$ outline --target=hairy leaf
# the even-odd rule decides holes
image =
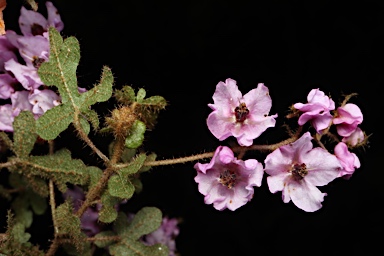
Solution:
[[[22,111],[19,115],[15,117],[13,124],[14,132],[14,141],[12,149],[19,158],[25,158],[29,155],[33,148],[37,138],[35,123],[35,120],[32,113],[29,111]]]
[[[125,146],[128,148],[134,149],[140,147],[144,139],[144,134],[146,130],[146,126],[142,121],[136,120],[135,121],[130,130],[130,132],[125,141]]]

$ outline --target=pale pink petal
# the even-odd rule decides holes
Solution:
[[[309,183],[302,180],[302,182],[292,182],[288,184],[288,189],[292,202],[299,208],[307,212],[313,212],[318,210],[322,207],[322,203],[324,200],[324,198],[327,194],[320,191],[317,187],[312,185]]]

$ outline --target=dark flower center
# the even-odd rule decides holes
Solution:
[[[249,113],[249,111],[244,102],[243,101],[240,105],[235,108],[235,113],[236,121],[239,122],[244,122],[247,117]]]
[[[233,188],[236,184],[236,177],[237,177],[235,172],[231,170],[226,170],[220,173],[220,175],[219,180],[220,178],[220,183],[225,186],[229,188],[229,189]]]
[[[44,31],[45,32],[47,31],[40,25],[35,23],[31,25],[31,32],[33,36],[39,35],[43,35]]]
[[[289,171],[291,172],[293,178],[297,181],[302,180],[308,173],[308,171],[305,164],[306,163],[298,164],[297,163],[292,165]]]
[[[33,59],[32,63],[35,68],[39,68],[43,62],[44,62],[46,61],[42,58],[41,58],[34,56]]]

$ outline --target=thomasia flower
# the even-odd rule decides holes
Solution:
[[[346,137],[343,138],[342,141],[343,142],[351,146],[356,146],[358,144],[362,143],[365,139],[365,135],[363,131],[358,127],[357,127],[353,133],[350,136]]]
[[[275,125],[277,114],[272,116],[268,116],[272,103],[268,88],[261,83],[258,84],[257,88],[253,89],[243,96],[239,90],[235,80],[228,79],[224,82],[219,82],[216,87],[216,90],[213,96],[214,104],[207,104],[214,111],[208,116],[207,121],[208,128],[212,133],[213,135],[221,141],[231,136],[236,137],[238,142],[241,146],[248,146],[252,145],[254,139],[260,136],[267,128],[276,126]]]
[[[320,209],[326,193],[322,193],[317,187],[326,185],[333,180],[338,177],[342,166],[336,156],[324,149],[319,147],[313,148],[311,140],[312,138],[309,132],[306,132],[296,141],[290,144],[282,146],[268,155],[265,160],[265,172],[270,175],[267,179],[269,189],[273,194],[278,191],[282,191],[282,198],[285,204],[291,200],[298,208],[308,212],[313,212]]]
[[[196,163],[194,167],[197,171],[197,175],[194,180],[198,183],[198,191],[206,197],[204,199],[206,204],[213,204],[214,208],[218,210],[223,210],[227,208],[233,211],[242,206],[252,199],[254,192],[253,186],[261,186],[263,174],[263,165],[254,159],[242,160],[235,158],[234,154],[230,148],[223,146],[219,146],[216,150],[214,155],[210,162],[206,164]]]
[[[341,170],[339,176],[343,176],[344,178],[348,179],[351,177],[355,170],[355,168],[360,168],[360,163],[359,158],[355,155],[357,154],[349,152],[348,147],[344,142],[340,142],[335,146],[334,150],[334,153],[340,162],[343,168]]]
[[[312,89],[308,95],[307,98],[308,103],[305,104],[301,103],[297,103],[292,106],[297,109],[303,112],[299,118],[298,123],[301,126],[305,124],[306,122],[311,121],[312,126],[316,129],[317,133],[320,133],[329,126],[332,119],[333,118],[330,111],[335,109],[335,104],[333,100],[327,96],[323,92],[318,89]]]
[[[358,125],[362,123],[363,119],[363,116],[361,111],[359,107],[356,105],[352,103],[348,103],[343,106],[337,108],[337,115],[338,116],[333,119],[333,124],[337,125],[336,126],[337,131],[340,136],[347,137],[351,135],[356,129]]]

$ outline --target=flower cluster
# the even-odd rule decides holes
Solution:
[[[12,124],[14,119],[22,111],[31,111],[36,119],[53,107],[61,104],[61,97],[54,91],[45,86],[38,75],[37,70],[43,62],[48,61],[50,48],[47,29],[51,26],[55,27],[59,32],[63,29],[64,25],[58,12],[51,2],[46,2],[47,14],[47,18],[37,12],[22,7],[19,19],[19,25],[22,35],[18,35],[15,31],[7,30],[5,35],[0,35],[0,99],[4,100],[0,107],[0,130],[4,131],[13,132]]]
[[[255,159],[242,160],[235,157],[234,152],[229,148],[221,145],[217,148],[210,162],[206,164],[196,163],[194,167],[197,171],[195,180],[198,184],[199,192],[203,194],[206,204],[213,204],[214,208],[218,210],[228,209],[233,211],[244,205],[253,198],[254,186],[261,187],[264,172],[269,175],[267,179],[268,186],[271,193],[282,192],[283,202],[287,203],[291,201],[299,208],[308,212],[313,212],[320,209],[326,193],[322,193],[317,187],[326,185],[338,177],[350,178],[356,168],[360,168],[360,162],[355,153],[350,152],[348,146],[353,147],[361,145],[365,139],[365,135],[358,126],[363,121],[363,116],[359,107],[354,104],[345,102],[335,111],[335,102],[318,89],[312,89],[308,95],[308,103],[297,103],[292,106],[298,117],[298,125],[302,126],[309,121],[319,136],[313,136],[310,132],[306,132],[296,138],[280,144],[275,148],[269,147],[273,151],[265,157],[264,163],[265,167]],[[214,136],[221,141],[231,136],[235,137],[239,145],[251,149],[254,139],[258,138],[267,128],[274,127],[277,114],[269,116],[272,102],[268,89],[264,84],[260,84],[243,97],[234,80],[228,79],[224,82],[219,82],[213,96],[214,104],[207,105],[214,111],[207,117],[207,126]],[[336,141],[332,154],[320,140],[322,135],[328,135]],[[337,133],[341,138],[331,133],[330,129],[332,125],[336,126]],[[314,137],[319,147],[313,147],[312,141]]]

